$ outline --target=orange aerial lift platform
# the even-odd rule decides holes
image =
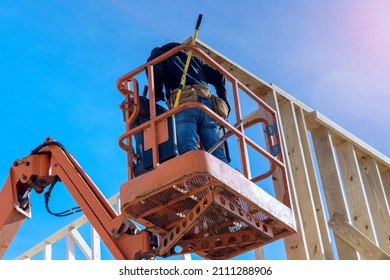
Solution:
[[[1,258],[26,217],[31,218],[30,194],[34,189],[38,194],[59,181],[63,183],[116,259],[146,259],[192,253],[206,259],[229,259],[297,232],[291,200],[281,139],[278,130],[278,121],[275,111],[271,108],[235,77],[195,45],[182,44],[119,78],[116,86],[125,98],[121,105],[126,129],[119,139],[119,144],[127,153],[128,180],[120,186],[121,210],[118,214],[71,154],[59,143],[49,137],[25,159],[15,161],[10,170],[9,176],[0,193],[0,256]],[[230,123],[202,104],[195,102],[189,102],[168,110],[155,102],[153,66],[181,50],[190,51],[223,74],[231,85],[232,93],[232,117],[236,125]],[[236,156],[242,167],[236,168],[222,162],[203,149],[201,142],[198,149],[178,156],[175,139],[175,114],[190,107],[198,108],[218,122],[227,133],[219,143],[227,152],[226,137],[237,139]],[[284,186],[277,200],[261,187],[263,181],[277,175]],[[243,116],[241,100],[243,94],[260,110],[249,116]],[[266,161],[265,171],[254,175],[251,165],[253,153]],[[148,71],[148,98],[140,93],[139,80],[145,77],[145,71]],[[255,137],[249,137],[248,130],[254,126],[260,126],[263,131]]]

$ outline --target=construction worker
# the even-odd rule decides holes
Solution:
[[[178,148],[179,154],[198,149],[198,138],[206,151],[215,144],[220,138],[220,127],[217,122],[200,109],[196,108],[188,108],[175,115],[177,138]],[[180,96],[180,104],[186,101],[198,101],[213,110],[213,98],[210,98],[211,94],[207,84],[213,85],[216,91],[217,96],[222,100],[226,108],[228,114],[223,117],[227,117],[230,111],[230,107],[226,95],[225,77],[221,73],[202,61],[196,57],[192,56],[187,72],[186,85],[183,89]],[[167,106],[171,109],[174,102],[174,94],[177,93],[181,80],[187,57],[187,52],[183,50],[168,58],[154,66],[154,82],[156,102],[161,100],[167,102]],[[150,56],[147,61],[149,61],[155,58],[179,45],[179,43],[170,43],[153,49]],[[226,156],[221,146],[220,146],[211,153],[223,162],[228,163]],[[162,88],[165,87],[165,96]],[[197,94],[193,96],[194,91]]]

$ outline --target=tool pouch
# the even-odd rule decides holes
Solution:
[[[198,97],[200,97],[206,99],[210,99],[211,97],[211,92],[209,88],[208,87],[201,84],[194,84],[196,85],[192,85],[192,87],[195,91]]]
[[[196,102],[198,97],[198,96],[202,98],[208,99],[211,98],[211,93],[207,86],[196,84],[194,85],[184,86],[184,87],[181,92],[180,97],[180,101],[179,99],[178,105],[180,105],[187,102]],[[166,104],[169,109],[173,109],[175,102],[179,89],[176,89],[172,91],[171,95]]]
[[[228,107],[225,101],[217,96],[213,95],[211,96],[213,103],[213,111],[223,118],[224,119],[226,119],[228,117],[229,111]]]
[[[217,113],[220,116],[225,119],[228,117],[229,111],[228,107],[224,100],[218,97],[219,96],[212,95],[210,89],[206,86],[199,84],[184,86],[181,93],[180,98],[178,105],[188,102],[196,102],[198,97],[208,99],[212,98],[213,104],[213,111]],[[174,107],[175,102],[179,89],[172,90],[172,92],[170,97],[166,103],[168,108],[171,109]]]

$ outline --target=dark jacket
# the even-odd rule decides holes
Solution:
[[[168,58],[154,66],[155,93],[156,99],[164,99],[163,85],[165,88],[165,98],[169,99],[172,91],[179,87],[185,64],[187,57],[187,52],[183,50]],[[188,68],[185,85],[202,84],[206,86],[210,84],[214,86],[217,94],[222,99],[226,100],[226,88],[225,84],[226,82],[225,78],[221,73],[202,61],[196,57],[192,55],[189,67]],[[161,47],[153,49],[150,56],[147,61],[149,61],[180,45],[179,43],[170,43]]]

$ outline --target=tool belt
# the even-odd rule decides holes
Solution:
[[[217,113],[220,116],[225,119],[228,117],[228,107],[223,99],[219,98],[218,96],[212,95],[210,89],[204,85],[198,84],[193,85],[188,85],[183,88],[181,92],[180,99],[178,105],[188,102],[196,102],[199,97],[206,99],[212,98],[213,106],[213,111]],[[172,92],[170,97],[166,103],[169,109],[173,108],[179,89],[172,90]]]

